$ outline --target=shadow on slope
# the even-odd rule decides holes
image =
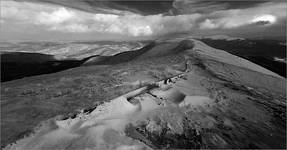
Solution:
[[[156,45],[154,41],[146,46],[138,50],[132,51],[128,51],[116,54],[117,55],[109,56],[103,56],[95,55],[97,56],[92,56],[82,59],[83,65],[112,65],[120,63],[127,62],[136,58],[141,55],[150,50]]]
[[[152,57],[159,57],[168,55],[177,54],[194,46],[193,42],[189,40],[183,40],[183,41],[176,43],[178,42],[152,42],[146,46],[138,50],[132,51],[128,51],[124,52],[111,56],[91,56],[86,58],[82,60],[84,66],[85,65],[113,65],[126,62],[137,59],[146,59]]]
[[[49,55],[36,53],[14,52],[8,52],[10,53],[5,53],[1,54],[1,82],[13,80],[25,77],[43,74],[52,73],[71,68],[79,66],[81,62],[77,60],[58,60],[53,57],[55,56]]]
[[[138,50],[132,51],[128,51],[124,52],[111,56],[104,56],[96,55],[90,56],[81,60],[72,59],[68,59],[60,60],[55,59],[53,55],[49,55],[37,53],[13,52],[5,53],[1,54],[1,82],[9,81],[25,77],[44,74],[52,73],[64,70],[71,68],[82,66],[97,65],[113,65],[130,61],[139,58],[140,56],[144,56],[140,58],[147,58],[152,57],[169,55],[179,53],[189,48],[194,47],[191,41],[184,40],[176,44],[174,43],[160,43],[152,42],[146,46]],[[153,52],[147,52],[151,50]]]

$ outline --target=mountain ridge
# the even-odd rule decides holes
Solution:
[[[124,147],[129,148],[255,148],[283,148],[284,134],[286,115],[285,99],[286,95],[285,78],[278,75],[251,62],[224,51],[212,48],[197,40],[184,38],[159,41],[145,47],[139,52],[127,52],[132,60],[120,59],[126,55],[109,56],[109,58],[119,58],[117,63],[111,64],[107,59],[91,62],[91,65],[73,68],[52,74],[35,76],[3,83],[1,90],[1,113],[5,113],[1,127],[4,136],[9,137],[9,140],[0,142],[8,144],[18,141],[14,144],[8,145],[5,149],[54,149],[58,148],[67,149],[97,148],[112,149]],[[41,121],[42,125],[36,132],[32,132]],[[245,139],[247,133],[252,136],[247,143]],[[276,140],[270,140],[270,133],[276,136]],[[227,135],[227,131],[233,133]],[[273,128],[279,129],[274,132]],[[22,116],[26,120],[21,120]],[[257,121],[259,125],[252,121]],[[178,121],[178,125],[173,123]]]
[[[162,55],[169,55],[172,53],[177,53],[188,48],[192,48],[193,43],[187,38],[180,38],[175,42],[165,43],[160,41],[152,42],[141,48],[137,50],[123,52],[110,56],[92,55],[78,60],[74,58],[58,59],[57,56],[34,53],[18,52],[1,52],[2,59],[1,64],[2,62],[2,69],[1,69],[3,73],[1,77],[1,81],[7,81],[15,79],[22,78],[26,76],[30,76],[55,72],[81,66],[82,65],[108,65],[125,62],[129,61],[138,57],[151,57],[149,56],[156,57]],[[36,72],[33,68],[33,70],[29,71],[30,65],[34,66],[34,68],[38,68]],[[42,56],[43,60],[39,59],[38,56]],[[23,70],[22,72],[18,72],[19,70]],[[43,57],[48,57],[46,61],[45,58]],[[205,45],[206,48],[210,46]],[[163,52],[162,49],[166,49]],[[153,47],[158,47],[154,49]]]

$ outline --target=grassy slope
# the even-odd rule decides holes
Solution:
[[[52,74],[30,77],[3,83],[1,89],[1,114],[6,114],[1,116],[1,141],[2,147],[22,137],[30,132],[39,122],[58,115],[65,115],[76,112],[78,110],[95,106],[99,103],[112,99],[127,92],[139,87],[140,83],[135,81],[140,80],[146,82],[159,80],[175,74],[174,68],[181,69],[176,65],[184,64],[184,60],[183,56],[165,57],[140,61],[136,61],[110,66],[98,66],[80,67]]]

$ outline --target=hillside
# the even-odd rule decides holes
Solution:
[[[203,148],[286,148],[286,82],[284,78],[277,74],[247,60],[224,51],[210,47],[202,42],[191,38],[179,38],[173,39],[157,40],[136,50],[121,52],[114,55],[104,56],[98,55],[72,60],[81,64],[76,67],[54,73],[28,77],[21,79],[3,82],[1,89],[1,114],[5,114],[1,119],[1,147],[7,149],[25,149],[29,150],[50,149],[154,149],[183,148],[188,149]]]
[[[279,61],[275,58],[279,58],[284,60],[286,57],[286,44],[284,45],[282,41],[275,40],[259,39],[252,39],[232,38],[224,36],[212,36],[210,37],[201,37],[200,40],[212,47],[219,49],[221,49],[230,53],[244,58],[255,63],[264,67],[286,78],[286,62]]]
[[[1,82],[10,81],[12,80],[30,76],[52,73],[72,68],[81,66],[84,62],[90,58],[96,59],[93,57],[99,56],[103,58],[110,56],[126,51],[131,51],[135,50],[140,49],[146,45],[148,41],[136,42],[114,42],[106,41],[94,42],[90,41],[80,42],[44,42],[30,42],[0,42],[1,60]]]

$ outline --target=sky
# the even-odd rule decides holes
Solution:
[[[205,35],[216,34],[233,36],[237,37],[256,38],[264,37],[269,38],[285,37],[286,33],[287,7],[287,2],[278,0],[269,1],[267,0],[203,0],[180,0],[158,1],[131,1],[127,0],[123,1],[73,0],[0,0],[1,9],[0,26],[0,40],[98,40],[136,40],[149,39],[178,34],[197,35]]]

